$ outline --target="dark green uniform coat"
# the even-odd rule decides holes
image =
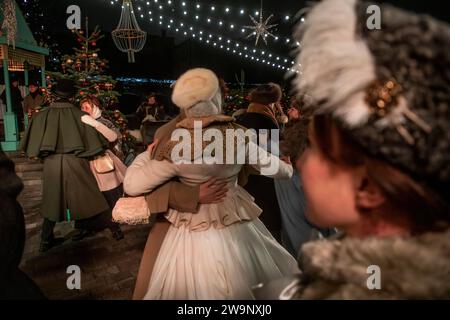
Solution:
[[[67,220],[76,220],[89,218],[108,210],[108,204],[99,190],[95,179],[91,172],[88,160],[97,155],[102,154],[107,147],[107,141],[93,128],[81,122],[81,117],[85,114],[69,102],[55,102],[50,107],[35,114],[31,120],[27,131],[21,143],[22,150],[30,157],[38,157],[44,160],[43,189],[43,200],[41,208],[41,212],[45,218],[57,222]]]

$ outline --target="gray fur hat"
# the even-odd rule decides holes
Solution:
[[[295,36],[301,45],[297,60],[301,75],[294,81],[299,94],[308,94],[312,99],[310,107],[314,108],[316,112],[332,114],[341,128],[349,132],[353,140],[372,156],[383,159],[408,174],[418,182],[434,191],[449,205],[450,201],[450,26],[427,15],[413,14],[388,5],[377,5],[381,10],[381,28],[372,30],[367,27],[367,9],[370,4],[353,0],[324,0],[312,8],[304,22],[298,26]]]

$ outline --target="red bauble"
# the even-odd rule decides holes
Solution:
[[[96,46],[96,42],[92,42],[91,44],[92,46]]]
[[[82,97],[85,93],[82,91],[80,91],[81,92],[79,93]]]

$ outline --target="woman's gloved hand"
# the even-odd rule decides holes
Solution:
[[[92,116],[88,115],[83,115],[81,118],[81,120],[82,122],[95,128],[97,128],[101,123],[93,118]]]

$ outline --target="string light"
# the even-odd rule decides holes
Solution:
[[[228,45],[233,45],[238,49],[233,49],[233,53],[251,60],[255,60],[264,64],[280,69],[285,70],[291,69],[268,59],[274,56],[269,53],[267,58],[263,59],[243,53],[242,51],[239,51],[240,45],[237,41],[232,43],[230,39],[227,40]],[[220,47],[220,49],[224,49],[224,45],[219,43],[223,40],[222,36],[209,34],[209,38],[205,41],[208,45],[212,45],[215,47]],[[199,36],[192,32],[182,31],[185,36],[194,38],[202,42],[203,38]],[[212,42],[208,39],[212,39],[217,38],[219,42],[218,44],[217,41]],[[160,16],[159,24],[162,25],[163,16]],[[235,24],[230,24],[230,28],[233,30],[235,28]],[[211,6],[211,11],[215,11],[217,7]],[[228,13],[230,12],[230,8],[226,7],[225,12]],[[197,21],[200,20],[200,16],[196,15],[195,17]],[[186,2],[182,2],[182,6],[186,8]],[[184,26],[183,22],[181,22],[179,27],[183,28]],[[242,14],[244,14],[244,8],[239,11]],[[207,20],[209,24],[213,20],[209,18]],[[180,32],[179,28],[175,28],[175,32]],[[265,55],[266,51],[261,51],[261,55]],[[196,4],[197,9],[201,8],[199,4]],[[222,26],[223,22],[219,20],[219,25]],[[174,23],[174,19],[170,19],[170,23]],[[171,29],[171,25],[167,25],[167,29]],[[195,29],[191,26],[189,30],[193,31]],[[290,43],[290,39],[286,39],[286,43]],[[253,53],[257,53],[257,49],[253,49]],[[276,61],[280,61],[280,57],[276,57]],[[288,59],[284,59],[284,63],[288,63]],[[254,12],[258,17],[259,11]],[[230,51],[230,47],[227,47],[225,50]],[[299,71],[292,68],[293,72],[297,72]],[[187,11],[183,11],[184,15],[187,15]],[[167,3],[170,4],[173,2],[169,0]],[[244,49],[246,51],[249,49],[245,46]],[[153,22],[153,20],[150,16],[150,21]],[[149,15],[151,15],[151,11],[148,11]],[[202,34],[201,29],[198,34]],[[293,60],[290,64],[294,65]],[[278,35],[275,40],[279,39]],[[155,0],[155,4],[159,1]],[[137,10],[141,10],[139,6]],[[162,6],[159,8],[162,9]],[[304,18],[301,20],[304,21]],[[150,3],[146,4],[149,5]]]

